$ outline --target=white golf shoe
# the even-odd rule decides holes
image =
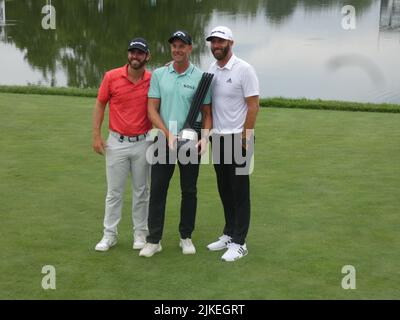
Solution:
[[[117,244],[117,238],[115,237],[109,237],[103,236],[103,237],[100,242],[96,245],[95,250],[98,251],[105,252],[103,251],[108,251],[109,249]]]
[[[231,243],[232,238],[231,237],[226,235],[222,235],[217,241],[210,244],[206,247],[211,251],[217,251],[221,250],[226,249],[228,244]]]
[[[142,234],[138,235],[135,235],[134,238],[133,249],[137,250],[138,249],[143,249],[146,243],[146,235]]]
[[[242,245],[234,243],[229,243],[228,245],[228,249],[221,258],[223,261],[227,261],[230,262],[235,261],[247,255],[248,254],[248,250],[247,249],[246,244]]]
[[[179,245],[182,249],[182,253],[185,254],[195,254],[196,252],[195,246],[193,244],[191,239],[189,238],[185,239],[180,239],[180,243]]]
[[[151,243],[147,242],[141,251],[140,250],[139,256],[150,257],[152,257],[155,253],[163,251],[162,250],[162,248],[160,242],[156,244]]]

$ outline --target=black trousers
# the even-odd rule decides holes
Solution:
[[[162,164],[153,164],[151,170],[151,185],[148,222],[149,234],[147,238],[147,242],[152,243],[158,243],[162,238],[165,219],[165,210],[168,188],[176,166],[174,160],[172,163]],[[179,231],[182,239],[190,238],[195,227],[195,221],[197,205],[197,182],[199,171],[199,162],[196,164],[189,163],[183,165],[178,159],[178,165],[180,172],[181,200],[180,217]],[[166,157],[168,159],[169,155],[169,151],[167,146],[166,150],[167,154]]]
[[[219,194],[222,202],[225,218],[225,225],[223,233],[231,237],[233,242],[242,245],[245,243],[249,228],[250,222],[250,189],[249,170],[242,170],[250,165],[251,155],[241,145],[241,134],[237,135],[218,135],[214,134],[212,137],[212,142],[214,166],[216,174]],[[235,158],[235,147],[237,153],[242,155],[247,161],[242,163]],[[217,162],[215,156],[219,157]],[[217,138],[220,143],[217,144]]]

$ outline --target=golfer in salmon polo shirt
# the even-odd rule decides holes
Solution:
[[[106,160],[107,192],[105,204],[104,231],[103,238],[95,247],[95,251],[106,251],[116,244],[118,235],[117,227],[121,219],[123,196],[126,180],[130,175],[132,186],[132,197],[133,243],[133,249],[143,249],[148,233],[147,219],[148,215],[150,166],[146,160],[146,151],[150,143],[146,138],[148,132],[153,127],[147,116],[147,105],[151,74],[144,68],[150,57],[150,52],[146,40],[142,38],[135,38],[128,44],[128,63],[122,67],[106,72],[99,90],[93,116],[93,148],[96,153],[104,155]],[[105,110],[107,104],[109,104],[109,135],[106,142],[102,140],[101,131]]]

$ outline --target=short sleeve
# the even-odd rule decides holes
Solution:
[[[105,104],[109,101],[111,97],[110,82],[110,76],[108,72],[105,74],[99,89],[97,98],[100,102]]]
[[[149,91],[148,93],[148,97],[151,98],[155,98],[160,99],[161,97],[161,95],[159,83],[159,73],[155,71],[152,76],[151,78]]]
[[[243,94],[245,98],[253,96],[258,96],[259,94],[259,82],[255,71],[253,67],[249,65],[245,68],[244,68],[242,76],[242,86]]]

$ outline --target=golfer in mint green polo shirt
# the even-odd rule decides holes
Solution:
[[[160,107],[159,109],[161,118],[166,127],[167,130],[175,136],[182,130],[192,102],[193,97],[203,73],[200,69],[190,63],[188,67],[183,73],[179,73],[176,71],[173,62],[167,66],[157,69],[153,72],[153,76],[148,95],[151,98],[160,100]],[[208,105],[211,103],[211,96],[209,91],[206,97],[204,103]],[[198,116],[198,122],[201,122],[201,115]],[[176,127],[174,123],[176,120]]]
[[[153,73],[148,96],[148,114],[153,126],[161,130],[167,139],[168,143],[166,159],[169,159],[168,153],[175,148],[178,134],[183,128],[186,119],[195,93],[203,73],[200,69],[189,62],[190,55],[192,51],[192,38],[185,30],[178,30],[172,34],[169,40],[173,62],[166,66],[156,69]],[[162,250],[161,243],[165,217],[166,200],[169,184],[174,172],[175,162],[165,164],[157,163],[152,165],[151,172],[151,186],[148,223],[149,233],[145,247],[140,252],[140,256],[150,257]],[[179,244],[182,249],[183,254],[195,254],[196,250],[191,239],[194,230],[197,205],[197,181],[199,170],[199,162],[184,164],[177,160],[180,172],[181,200],[179,232],[180,236]],[[212,125],[211,108],[211,95],[209,91],[202,106],[198,121],[201,121],[201,128],[210,130]],[[198,144],[201,153],[206,147],[206,139],[202,138]]]

